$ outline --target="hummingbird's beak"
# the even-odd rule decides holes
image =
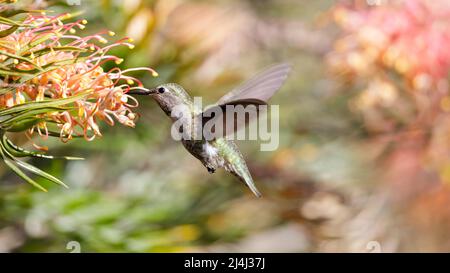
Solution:
[[[156,88],[148,89],[141,88],[143,89],[137,89],[131,90],[126,94],[133,95],[149,95],[157,93]]]

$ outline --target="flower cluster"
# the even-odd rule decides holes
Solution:
[[[134,128],[137,114],[132,111],[139,103],[126,93],[134,89],[145,89],[140,81],[127,73],[138,70],[146,70],[157,76],[156,72],[149,68],[137,68],[122,70],[117,67],[123,60],[109,53],[111,49],[118,46],[126,46],[133,48],[130,39],[125,38],[109,44],[105,37],[115,35],[110,30],[87,36],[78,36],[77,32],[85,28],[87,20],[78,20],[74,21],[71,14],[50,16],[43,12],[31,11],[24,9],[17,9],[6,3],[0,7],[0,157],[6,166],[24,180],[41,190],[46,191],[44,187],[28,176],[24,171],[32,173],[62,186],[66,186],[61,180],[20,159],[24,157],[37,157],[53,159],[54,157],[42,153],[24,150],[13,143],[8,137],[8,132],[25,132],[29,139],[36,133],[45,139],[50,136],[59,137],[64,143],[75,137],[84,137],[88,142],[101,135],[99,121],[112,125],[116,122]],[[102,67],[106,62],[115,62],[116,66],[106,72]],[[42,147],[32,143],[37,148],[46,152],[47,147]],[[67,159],[79,159],[71,157],[63,157]],[[6,0],[0,0],[1,4]]]
[[[450,71],[450,50],[447,46],[450,42],[450,3],[444,0],[430,1],[417,0],[403,1],[383,2],[378,6],[367,7],[338,5],[332,12],[335,21],[345,34],[335,44],[334,50],[329,55],[327,60],[334,72],[350,76],[366,77],[369,86],[361,95],[356,106],[363,108],[371,107],[377,105],[392,105],[397,97],[398,88],[392,78],[398,75],[404,79],[407,90],[429,90],[437,87],[444,88],[448,85],[447,78]],[[373,93],[374,88],[379,91]]]
[[[101,136],[98,121],[103,121],[112,126],[116,121],[130,127],[134,127],[137,115],[132,111],[138,104],[136,100],[126,93],[130,90],[138,88],[144,89],[141,82],[126,73],[135,70],[148,70],[156,77],[156,72],[149,68],[138,68],[122,70],[116,67],[107,72],[103,70],[102,66],[105,62],[112,61],[119,65],[122,59],[107,53],[114,47],[123,45],[133,49],[130,39],[122,39],[109,44],[105,37],[115,35],[111,30],[84,37],[76,35],[77,31],[85,28],[87,20],[80,20],[69,23],[63,23],[72,17],[69,13],[55,16],[49,16],[44,13],[38,14],[28,14],[25,20],[19,24],[0,24],[0,33],[14,28],[13,32],[0,38],[0,73],[3,88],[8,88],[9,92],[1,93],[0,98],[0,109],[13,107],[31,102],[41,102],[47,100],[65,99],[78,96],[76,100],[70,102],[66,109],[59,109],[39,114],[37,122],[26,128],[29,136],[36,132],[45,139],[56,125],[61,141],[67,141],[76,136],[81,136],[90,141],[97,136]]]
[[[333,73],[345,79],[346,90],[356,89],[356,94],[349,103],[351,109],[362,115],[365,128],[374,136],[371,140],[386,144],[394,144],[392,149],[386,148],[387,165],[384,170],[389,176],[386,180],[396,181],[399,185],[404,181],[409,181],[408,187],[413,188],[413,183],[421,184],[421,177],[434,171],[438,181],[450,183],[450,140],[448,136],[450,132],[450,90],[449,86],[450,58],[450,2],[443,0],[430,1],[422,0],[400,0],[396,1],[380,1],[381,5],[375,6],[365,6],[356,1],[354,5],[338,5],[332,11],[333,18],[342,31],[342,35],[335,42],[333,51],[326,58]]]

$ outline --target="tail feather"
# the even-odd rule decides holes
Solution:
[[[258,189],[256,187],[254,183],[245,161],[237,146],[232,140],[227,140],[220,138],[210,143],[219,150],[219,155],[223,157],[223,161],[217,165],[224,167],[226,171],[231,173],[238,178],[242,182],[253,192],[255,196],[260,197],[262,196]]]
[[[243,181],[253,193],[255,196],[259,198],[263,196],[257,188],[253,181],[253,180],[250,176],[247,178],[241,178]]]
[[[262,195],[258,189],[257,188],[246,165],[241,166],[241,168],[237,168],[237,167],[230,164],[225,164],[225,169],[234,175],[250,189],[256,197],[260,198]]]

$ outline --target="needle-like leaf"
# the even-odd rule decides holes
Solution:
[[[42,191],[47,192],[47,190],[39,184],[29,177],[22,171],[21,172],[20,168],[15,165],[12,160],[8,159],[5,154],[3,149],[0,148],[0,155],[7,166],[15,173],[24,180],[35,187],[41,190]]]

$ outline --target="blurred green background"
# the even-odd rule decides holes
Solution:
[[[449,251],[450,200],[446,182],[431,168],[404,163],[413,158],[422,158],[421,141],[406,133],[396,142],[380,141],[380,136],[395,134],[395,126],[383,131],[368,129],[367,116],[351,109],[351,100],[361,92],[363,77],[354,76],[350,82],[331,71],[326,58],[336,50],[336,40],[343,35],[341,29],[335,24],[331,10],[338,2],[326,0],[313,1],[295,0],[195,1],[175,0],[153,1],[146,0],[102,1],[81,0],[79,6],[69,6],[64,1],[48,2],[48,9],[58,12],[84,10],[82,17],[89,21],[83,33],[93,33],[103,29],[114,30],[116,37],[131,36],[137,45],[132,51],[125,47],[113,51],[125,60],[120,67],[148,66],[157,70],[160,76],[156,78],[144,73],[136,74],[148,88],[164,82],[179,82],[192,96],[203,96],[210,104],[238,84],[270,64],[287,61],[293,65],[293,70],[283,89],[272,98],[271,103],[280,105],[280,145],[277,151],[261,153],[258,141],[242,141],[238,144],[264,197],[259,200],[232,176],[221,170],[210,176],[201,164],[170,137],[170,121],[150,98],[140,96],[139,117],[136,129],[102,126],[103,138],[90,142],[75,140],[68,144],[52,141],[48,144],[52,153],[86,157],[84,161],[69,162],[32,159],[34,164],[63,179],[70,189],[64,189],[42,181],[49,189],[48,193],[39,192],[14,176],[2,165],[0,171],[0,252],[70,252],[66,247],[70,241],[79,241],[82,252],[176,252],[180,251],[301,252]],[[344,4],[364,5],[363,1],[344,1]],[[432,132],[434,126],[421,126],[426,134]],[[374,122],[382,126],[389,123],[383,120]]]

